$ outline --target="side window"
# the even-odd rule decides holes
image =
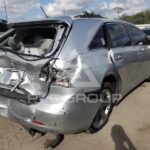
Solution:
[[[126,25],[126,27],[131,38],[135,45],[137,45],[141,44],[141,45],[143,44],[148,45],[146,44],[150,44],[149,40],[148,39],[143,32],[143,31],[140,30],[135,27],[130,25]]]
[[[128,33],[127,33],[125,28],[124,25],[123,25],[119,23],[118,24],[116,23],[109,23],[105,26],[107,27],[107,31],[110,42],[108,43],[112,44],[110,46],[114,48],[115,47],[119,47],[130,46],[131,44],[131,42],[129,38]]]
[[[100,28],[100,29],[96,34],[89,47],[91,49],[97,49],[106,47],[106,41],[105,41],[103,27]]]

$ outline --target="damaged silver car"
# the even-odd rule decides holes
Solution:
[[[63,134],[76,133],[87,131],[93,133],[99,131],[106,123],[112,111],[114,105],[118,103],[126,94],[146,79],[148,79],[150,74],[150,42],[142,31],[138,29],[130,23],[105,19],[73,19],[65,17],[63,18],[47,19],[38,21],[11,23],[11,29],[4,34],[0,39],[0,114],[19,123],[28,128],[43,132],[51,132]]]

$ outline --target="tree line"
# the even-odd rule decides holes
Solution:
[[[150,24],[150,9],[144,11],[134,14],[135,15],[130,15],[124,14],[120,17],[118,18],[121,20],[127,21],[135,24]],[[104,18],[102,15],[98,14],[97,14],[93,12],[84,11],[83,13],[76,16],[74,17],[87,18]]]
[[[150,10],[145,10],[147,11],[143,11],[133,15],[127,15],[125,14],[120,17],[120,19],[126,21],[136,24],[150,24]]]

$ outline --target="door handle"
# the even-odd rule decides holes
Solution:
[[[115,57],[116,60],[120,60],[124,58],[123,57],[122,55],[119,55]]]

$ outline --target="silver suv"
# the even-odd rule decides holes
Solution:
[[[41,132],[46,132],[48,131],[62,134],[73,133],[78,133],[84,131],[89,131],[92,133],[99,131],[107,122],[112,111],[114,105],[119,103],[122,98],[134,88],[150,76],[150,42],[143,32],[130,23],[105,19],[73,19],[67,17],[63,18],[59,18],[36,21],[12,23],[11,29],[0,38],[0,114],[5,117],[9,118],[18,122],[28,128],[37,130]]]

